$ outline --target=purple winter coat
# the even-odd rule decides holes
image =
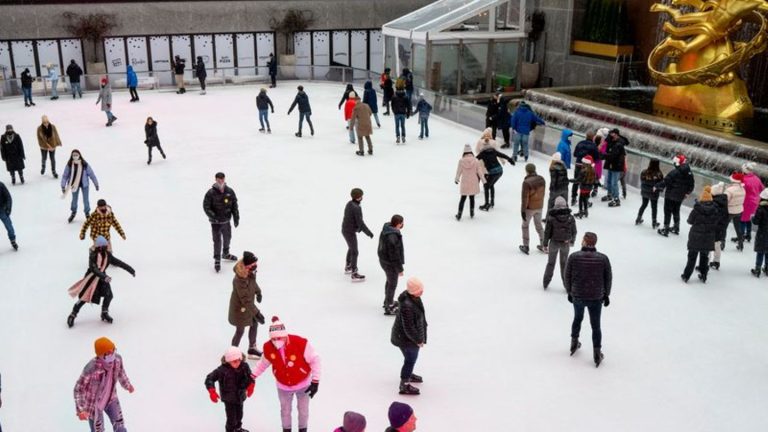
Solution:
[[[74,388],[74,395],[76,407],[76,413],[85,412],[91,414],[95,412],[97,401],[99,397],[99,389],[102,380],[107,375],[107,369],[110,365],[100,358],[93,358],[85,367]],[[113,380],[110,398],[108,404],[117,399],[116,383],[119,382],[124,389],[129,390],[132,386],[124,370],[121,356],[115,353],[115,360],[111,365],[113,368]]]
[[[88,164],[85,169],[85,171],[81,177],[81,186],[84,190],[89,188],[89,179],[93,182],[98,190],[99,184],[95,174],[91,168],[90,164]],[[71,165],[67,164],[63,173],[61,180],[61,185],[62,189],[66,188],[71,180],[72,170]]]
[[[764,187],[759,177],[752,173],[744,174],[744,177],[742,181],[744,188],[746,194],[741,219],[742,222],[748,222],[755,213],[758,207],[760,200],[759,196]]]

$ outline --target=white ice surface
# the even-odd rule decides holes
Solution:
[[[63,94],[57,103],[37,97],[37,107],[24,109],[19,98],[0,101],[0,124],[12,123],[24,140],[27,156],[26,185],[12,187],[1,173],[14,198],[13,216],[21,250],[0,246],[0,369],[3,381],[1,420],[6,431],[84,431],[89,427],[76,419],[72,390],[82,368],[93,355],[93,339],[105,335],[115,340],[137,392],[119,392],[129,431],[223,431],[224,406],[211,404],[203,385],[204,376],[217,365],[235,330],[226,322],[232,275],[230,264],[217,275],[212,268],[210,227],[200,205],[216,171],[223,170],[240,199],[241,225],[234,232],[232,252],[253,251],[259,256],[258,281],[264,292],[263,311],[266,316],[279,315],[291,332],[308,337],[324,360],[320,391],[311,404],[310,431],[328,431],[339,425],[346,409],[366,414],[370,431],[384,430],[390,401],[403,399],[415,407],[420,431],[472,430],[537,431],[768,431],[768,343],[768,280],[749,275],[754,258],[750,243],[741,254],[729,243],[719,272],[713,271],[707,284],[679,281],[686,254],[687,224],[679,237],[662,238],[646,225],[633,226],[640,195],[634,190],[618,210],[596,201],[588,220],[578,221],[579,232],[596,231],[599,249],[612,259],[614,276],[612,305],[603,311],[604,364],[598,369],[593,366],[588,319],[582,327],[583,348],[573,358],[567,355],[572,311],[557,275],[547,292],[540,287],[546,256],[520,254],[520,188],[523,166],[507,167],[497,187],[496,209],[458,222],[453,219],[459,196],[453,178],[464,143],[475,143],[478,132],[432,117],[430,140],[418,141],[416,119],[408,120],[408,145],[394,145],[393,117],[382,117],[383,127],[374,131],[375,156],[360,158],[348,142],[342,112],[336,109],[343,87],[313,82],[305,85],[314,110],[315,137],[294,138],[298,113],[285,116],[297,83],[284,82],[269,92],[276,105],[271,135],[260,135],[254,99],[258,87],[210,88],[207,96],[143,91],[140,103],[129,104],[127,91],[114,93],[115,127],[108,128],[92,93],[77,101]],[[58,181],[40,175],[35,129],[44,113],[57,125],[65,147],[57,152],[60,173],[71,149],[79,148],[98,176],[102,191],[91,190],[91,204],[105,197],[127,233],[127,242],[113,234],[115,254],[137,269],[136,279],[113,267],[113,325],[101,323],[96,305],[83,308],[73,330],[64,324],[73,302],[65,290],[86,271],[88,242],[77,238],[83,219],[81,206],[75,221],[68,225],[69,199],[61,200]],[[430,341],[421,352],[415,371],[425,377],[421,396],[407,398],[396,395],[402,355],[389,341],[392,318],[381,314],[384,278],[376,258],[378,232],[394,212],[404,215],[405,274],[423,279]],[[364,217],[377,239],[360,236],[360,268],[368,281],[353,285],[343,273],[345,244],[340,234],[342,212],[352,186],[365,189]],[[279,409],[273,377],[268,372],[257,382],[256,393],[246,402],[244,426],[252,431],[280,431]],[[154,116],[167,157],[147,166],[142,124],[148,115]],[[532,159],[546,176],[547,161],[539,154]],[[266,341],[266,328],[259,328],[259,343]]]

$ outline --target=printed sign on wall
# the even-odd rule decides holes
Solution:
[[[384,40],[381,31],[377,30],[372,30],[370,33],[369,45],[370,55],[370,70],[379,73],[383,73],[383,62]]]
[[[33,76],[36,76],[35,62],[34,58],[33,43],[32,41],[12,41],[11,46],[15,70],[15,74],[16,78],[20,78],[25,68],[28,68]]]
[[[249,33],[236,34],[238,70],[238,75],[255,75],[256,57],[255,48],[254,35]]]
[[[306,79],[310,78],[311,68],[308,66],[311,65],[311,38],[309,32],[298,32],[294,34],[294,51],[296,58],[296,77]]]
[[[195,59],[189,59],[190,64],[196,62],[198,56],[202,58],[203,62],[208,66],[213,66],[213,35],[194,35]]]
[[[149,36],[149,46],[151,55],[152,63],[153,76],[159,80],[160,85],[169,85],[173,83],[170,70],[170,55],[169,38],[166,36]]]
[[[61,49],[63,66],[64,73],[71,62],[71,60],[75,60],[76,64],[85,72],[85,66],[83,61],[82,45],[80,39],[63,39],[59,41]]]
[[[108,74],[120,74],[124,73],[127,65],[124,43],[124,38],[121,37],[117,38],[106,38],[104,41],[106,66]]]
[[[234,59],[234,42],[232,34],[218,34],[214,36],[216,51],[215,67],[222,68],[230,68],[235,66]],[[215,65],[206,62],[206,67],[212,67]]]
[[[147,44],[147,37],[127,37],[128,53],[128,64],[132,65],[136,73],[149,71],[148,49]]]
[[[313,32],[313,59],[315,67],[315,79],[325,79],[329,71],[329,67],[317,67],[318,65],[322,66],[326,66],[330,65],[330,32],[324,31]]]
[[[257,43],[257,52],[259,71],[258,75],[268,75],[268,71],[266,67],[270,53],[274,53],[274,33],[256,33]]]
[[[47,76],[48,72],[47,65],[49,64],[58,69],[60,76],[63,72],[60,66],[58,47],[58,40],[37,40],[38,57],[40,72],[43,76]]]

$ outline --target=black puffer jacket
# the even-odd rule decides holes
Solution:
[[[83,72],[79,65],[77,65],[73,59],[67,68],[66,71],[67,76],[69,77],[70,83],[80,83],[80,77],[82,76]]]
[[[350,92],[354,92],[357,94],[354,89],[352,84],[347,84],[347,85],[344,92],[342,97],[338,105],[338,107],[340,110],[342,106],[349,98]]]
[[[503,172],[503,168],[498,160],[499,157],[508,160],[513,166],[515,163],[513,158],[497,150],[491,146],[489,146],[479,152],[476,158],[484,162],[486,171],[490,174],[497,174]]]
[[[499,109],[499,105],[495,98],[492,98],[489,103],[486,112],[486,125],[495,125]]]
[[[402,272],[404,263],[404,251],[401,231],[394,227],[389,223],[385,223],[382,229],[380,236],[378,248],[378,256],[382,266],[392,267],[398,272]]]
[[[207,72],[204,63],[200,57],[198,57],[198,60],[194,67],[195,67],[195,74],[198,79],[203,79],[204,81],[207,77]]]
[[[412,347],[427,343],[427,324],[423,302],[420,297],[415,297],[404,291],[398,296],[399,309],[394,322],[391,334],[391,343],[396,346],[401,347]]]
[[[174,70],[174,73],[177,75],[183,74],[185,69],[185,60],[183,59],[177,58],[176,61],[171,63],[172,66]]]
[[[21,76],[21,80],[22,88],[31,88],[34,79],[28,69],[26,69],[22,72]]]
[[[363,232],[370,237],[374,236],[364,222],[361,207],[359,202],[353,199],[348,202],[345,207],[342,225],[342,233],[354,234],[362,231]]]
[[[656,188],[665,191],[665,198],[674,201],[681,202],[686,198],[684,197],[693,191],[695,184],[694,176],[688,164],[683,164],[676,167],[667,174],[663,180],[656,185]]]
[[[548,245],[550,241],[567,242],[574,243],[576,238],[577,231],[575,219],[570,208],[556,208],[549,211],[547,216],[544,237],[544,244]]]
[[[255,381],[251,376],[251,370],[243,354],[242,362],[236,370],[232,367],[222,358],[222,364],[206,376],[205,383],[206,389],[215,388],[215,383],[219,382],[219,392],[222,402],[239,404],[246,400],[246,388]]]
[[[689,233],[687,246],[688,250],[702,252],[713,251],[716,238],[716,233],[720,216],[719,210],[712,201],[705,202],[697,202],[690,213],[687,221],[691,226]]]
[[[754,252],[760,252],[764,253],[768,252],[768,200],[761,200],[755,214],[752,218],[752,222],[756,229],[754,248]]]
[[[159,138],[157,134],[157,122],[153,121],[152,125],[148,124],[145,124],[145,136],[146,138],[144,143],[149,147],[160,146]]]
[[[268,95],[263,90],[256,96],[256,104],[258,110],[264,110],[271,109],[272,112],[274,112],[274,107],[272,102]]]
[[[663,176],[660,172],[652,174],[648,173],[648,169],[641,171],[641,197],[654,200],[659,198],[660,192],[659,190],[653,191],[654,187],[661,181],[663,180]]]
[[[607,256],[599,252],[597,252],[595,248],[583,247],[580,251],[571,254],[568,258],[565,271],[565,280],[564,282],[566,290],[573,298],[584,300],[600,300],[611,295],[612,273],[610,262]]]
[[[626,153],[625,146],[629,144],[625,137],[620,136],[613,141],[609,136],[608,140],[607,149],[605,157],[605,163],[604,168],[611,171],[616,171],[620,172],[624,171]]]
[[[398,114],[406,115],[408,119],[412,113],[412,108],[408,100],[404,91],[397,91],[394,96],[391,100],[391,108],[393,113],[397,115]]]
[[[299,91],[289,109],[288,113],[289,115],[298,104],[298,111],[301,113],[311,113],[311,108],[307,94],[303,91]]]
[[[208,191],[204,197],[203,208],[211,223],[228,223],[231,217],[237,226],[239,223],[239,211],[237,198],[235,192],[229,187],[225,185],[224,190],[219,190],[215,183]]]
[[[550,195],[560,195],[567,194],[569,187],[568,171],[562,162],[551,163],[549,173],[550,171],[550,180],[549,187]]]
[[[725,241],[727,229],[731,221],[728,208],[727,194],[721,194],[713,195],[713,202],[718,211],[719,218],[717,224],[715,236],[715,241]]]

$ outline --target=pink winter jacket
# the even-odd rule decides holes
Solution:
[[[744,188],[746,194],[743,211],[741,219],[742,222],[748,222],[755,213],[758,207],[760,199],[759,195],[764,188],[760,178],[753,173],[744,174],[743,182]]]
[[[741,183],[730,183],[725,189],[725,194],[727,195],[728,209],[729,214],[734,215],[742,213],[744,211],[745,197],[745,190]]]
[[[460,194],[472,196],[480,193],[479,182],[485,183],[485,171],[483,163],[475,158],[472,154],[465,154],[460,160],[458,164],[455,181],[460,184]]]
[[[114,362],[110,364],[105,362],[99,358],[92,359],[85,367],[74,388],[74,394],[76,409],[76,413],[86,412],[92,415],[95,411],[97,400],[99,396],[99,390],[102,380],[107,374],[106,367],[113,367],[113,380],[111,393],[109,402],[117,399],[116,382],[119,382],[122,387],[127,390],[133,388],[124,370],[121,356],[116,353]]]

